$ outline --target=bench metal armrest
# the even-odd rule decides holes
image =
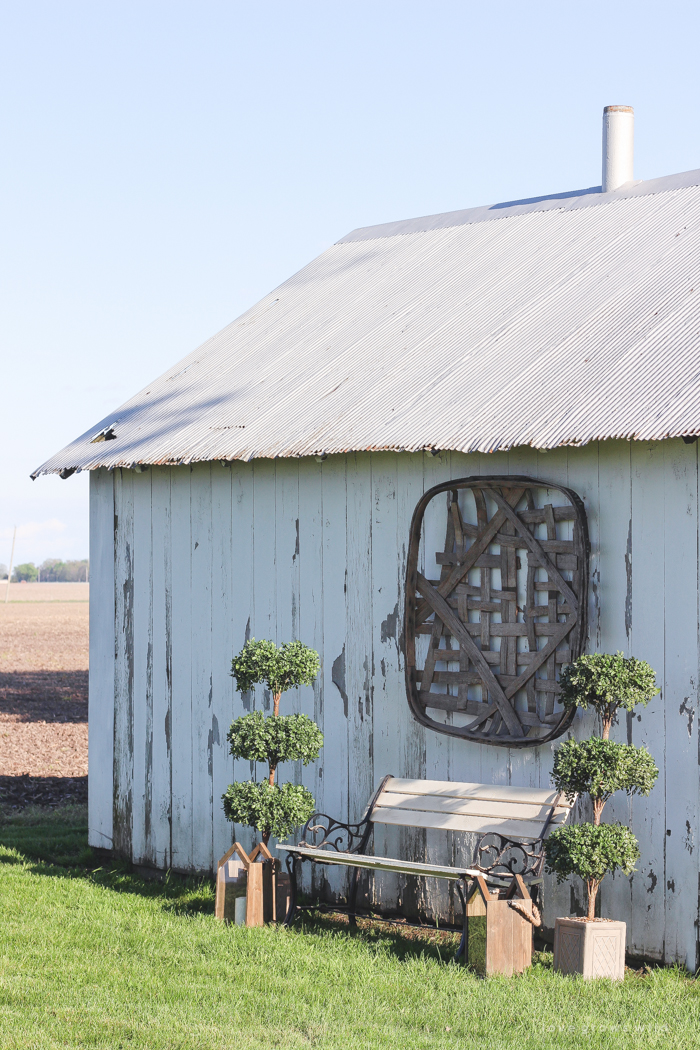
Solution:
[[[382,780],[370,802],[362,820],[355,824],[344,823],[322,813],[314,813],[309,819],[303,829],[299,845],[317,848],[328,847],[338,852],[358,854],[365,854],[373,828],[371,817],[377,801],[389,780],[394,778],[389,773]]]
[[[528,882],[541,882],[545,859],[544,840],[550,828],[556,810],[560,803],[564,793],[559,792],[552,803],[538,840],[522,841],[513,840],[496,833],[485,833],[479,841],[476,853],[476,866],[486,873],[520,875]]]
[[[356,824],[345,824],[323,813],[314,813],[309,819],[304,827],[299,845],[314,848],[327,848],[342,853],[361,854],[365,851],[372,829],[372,824],[367,818]]]
[[[540,881],[544,862],[543,839],[530,842],[516,841],[492,832],[483,835],[478,844],[474,866],[486,874],[503,877],[519,874],[527,881]]]

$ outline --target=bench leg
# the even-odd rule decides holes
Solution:
[[[468,926],[467,907],[467,898],[468,882],[467,878],[463,877],[456,884],[457,890],[463,910],[463,925],[462,934],[459,946],[455,956],[455,962],[461,961],[462,965],[467,965],[467,930]]]
[[[348,903],[349,923],[350,927],[355,928],[357,924],[356,919],[356,905],[359,882],[359,868],[355,867],[352,871],[350,889]]]
[[[299,858],[295,855],[291,853],[287,853],[285,862],[290,878],[290,895],[288,909],[284,920],[283,925],[287,927],[291,926],[294,920],[297,909],[297,877],[300,864]]]

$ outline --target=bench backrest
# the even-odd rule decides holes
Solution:
[[[483,834],[492,832],[517,841],[538,840],[552,828],[567,821],[572,807],[564,797],[549,789],[405,779],[390,777],[377,796],[369,816],[370,822],[424,828],[433,828]]]

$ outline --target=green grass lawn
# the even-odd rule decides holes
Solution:
[[[212,884],[143,881],[125,869],[98,867],[87,846],[82,807],[49,815],[35,811],[0,822],[0,1047],[209,1048],[473,1048],[638,1048],[700,1047],[700,984],[679,971],[656,969],[643,976],[629,974],[621,985],[558,977],[547,954],[523,977],[481,980],[451,962],[453,938],[406,938],[383,926],[369,926],[352,936],[340,920],[317,918],[290,931],[273,927],[257,930],[222,926],[214,920]]]

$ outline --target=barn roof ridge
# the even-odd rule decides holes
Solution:
[[[612,200],[660,193],[700,185],[700,169],[693,169],[688,171],[647,180],[636,180],[614,191],[603,194],[600,186],[545,195],[402,220],[357,228],[336,242],[340,244],[360,240],[365,240],[419,233],[488,221],[495,221],[531,213],[552,210],[575,210],[609,204]]]
[[[594,188],[368,227],[353,231],[35,470],[32,476],[116,467],[321,455],[350,452],[443,450],[490,452],[524,445],[545,449],[609,439],[655,440],[700,435],[700,175],[700,169],[630,184],[607,194]]]

